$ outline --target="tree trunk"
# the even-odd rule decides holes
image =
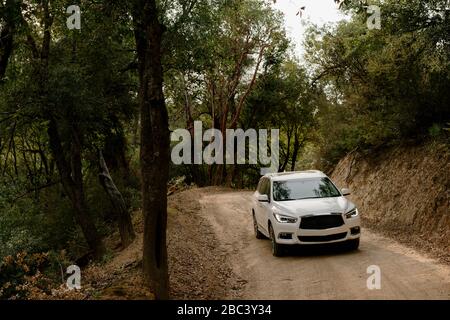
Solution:
[[[237,165],[238,164],[234,164],[229,166],[229,170],[227,171],[226,182],[225,186],[229,188],[232,188],[234,180],[235,180],[235,173]]]
[[[296,130],[294,136],[294,144],[292,157],[291,164],[291,171],[295,171],[295,168],[299,151],[300,151],[301,143],[299,138],[298,129],[299,128],[294,129]]]
[[[167,216],[167,187],[170,155],[170,138],[168,126],[168,116],[163,93],[163,74],[161,60],[161,43],[163,28],[159,21],[155,0],[135,0],[133,15],[135,26],[135,34],[139,65],[139,75],[140,81],[139,100],[141,120],[141,149],[140,153],[143,205],[144,227],[143,270],[145,283],[154,291],[156,299],[169,299],[169,286],[166,238]]]
[[[51,118],[48,129],[49,141],[50,148],[55,159],[63,187],[71,202],[75,215],[75,220],[80,226],[84,236],[93,255],[96,259],[100,258],[104,253],[105,249],[102,241],[93,221],[88,212],[84,194],[81,167],[81,150],[78,141],[74,141],[71,150],[71,166],[66,160],[64,156],[64,152],[59,135],[56,120]]]
[[[279,170],[279,172],[283,172],[285,171],[289,161],[290,156],[291,140],[292,132],[290,127],[288,127],[287,134],[287,149],[284,161],[282,165]]]
[[[89,213],[84,193],[83,183],[81,153],[81,145],[79,133],[75,125],[71,126],[72,135],[70,141],[71,145],[70,152],[70,162],[66,159],[64,150],[58,130],[58,126],[56,120],[52,114],[52,110],[48,110],[46,105],[44,109],[47,114],[49,122],[47,133],[49,137],[49,147],[56,164],[64,191],[68,196],[71,202],[74,212],[74,216],[76,223],[80,226],[86,241],[94,258],[98,259],[103,256],[105,249],[102,239],[98,233],[93,220]],[[44,30],[42,44],[39,57],[34,57],[39,59],[37,66],[37,72],[41,81],[39,90],[42,97],[47,97],[49,88],[47,87],[51,37],[51,29],[53,22],[53,18],[50,13],[49,0],[42,1],[43,16],[42,21]],[[67,123],[77,123],[72,119],[67,119]],[[35,40],[30,37],[31,41]]]
[[[2,8],[4,12],[4,16],[0,20],[0,81],[4,78],[10,57],[12,53],[13,47],[13,40],[17,22],[19,16],[20,10],[21,1],[11,0],[7,0],[5,4]]]
[[[215,186],[222,186],[224,181],[224,177],[226,176],[226,168],[225,164],[218,164],[214,167],[213,168],[212,175],[212,179],[211,184]]]
[[[133,241],[135,239],[135,235],[130,215],[122,195],[116,186],[110,174],[102,153],[100,150],[99,155],[99,163],[100,169],[99,178],[100,182],[108,196],[112,204],[115,215],[117,217],[122,246],[124,248],[128,247]]]

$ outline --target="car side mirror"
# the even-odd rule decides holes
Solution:
[[[341,189],[341,194],[342,192],[343,196],[347,196],[351,194],[351,193],[350,189],[346,188],[342,188],[344,189]]]
[[[261,202],[269,202],[269,199],[267,195],[265,194],[259,194],[257,198],[258,201]]]

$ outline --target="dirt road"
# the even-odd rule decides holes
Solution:
[[[251,192],[207,192],[199,199],[201,206],[201,214],[211,225],[218,240],[218,245],[228,256],[234,272],[246,282],[242,294],[243,299],[410,299],[450,299],[450,267],[443,265],[389,239],[382,237],[363,229],[361,245],[358,251],[350,252],[334,247],[329,248],[301,249],[292,250],[286,257],[276,258],[271,255],[269,240],[257,240],[253,234],[250,204]],[[366,269],[372,265],[380,266],[381,272],[381,290],[369,290],[366,283],[369,276]]]

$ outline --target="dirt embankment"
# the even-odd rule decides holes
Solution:
[[[352,192],[350,197],[359,207],[364,225],[374,230],[379,231],[440,258],[446,262],[450,262],[450,149],[447,144],[432,144],[410,147],[396,147],[379,153],[366,156],[357,153],[351,154],[341,160],[333,172],[332,178],[340,188],[349,187]]]

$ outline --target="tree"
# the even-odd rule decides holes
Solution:
[[[243,116],[242,120],[246,127],[280,127],[280,152],[281,158],[279,171],[290,170],[294,172],[298,157],[305,144],[314,137],[315,121],[314,112],[321,104],[322,92],[311,87],[309,78],[304,70],[297,61],[291,59],[286,61],[275,67],[259,81],[254,91],[249,98]]]
[[[108,6],[101,3],[91,6],[84,16],[84,27],[81,34],[68,31],[65,25],[65,14],[55,8],[63,7],[63,2],[45,0],[37,4],[24,0],[17,19],[19,27],[15,34],[14,57],[7,74],[7,79],[0,94],[0,105],[7,116],[1,123],[12,127],[10,143],[11,148],[5,156],[4,174],[11,157],[16,177],[21,177],[21,167],[25,165],[32,189],[39,190],[43,187],[38,171],[34,166],[40,165],[45,168],[45,186],[53,186],[57,182],[62,184],[64,198],[70,201],[75,222],[79,225],[93,257],[101,258],[104,248],[100,234],[95,225],[98,218],[89,206],[89,200],[86,194],[86,177],[90,160],[96,168],[98,164],[97,151],[110,147],[112,141],[125,141],[122,126],[130,118],[134,111],[132,97],[133,83],[130,76],[122,70],[133,55],[131,51],[124,50],[123,46],[133,42],[132,32],[112,21],[122,19],[126,27],[128,16],[124,14],[120,16],[110,11]],[[132,230],[130,216],[126,211],[127,218],[119,220],[120,230]],[[123,157],[125,143],[116,143],[113,155]],[[23,138],[29,131],[38,136]],[[52,174],[55,166],[57,171],[57,177]]]
[[[163,90],[163,72],[161,58],[161,42],[164,28],[159,19],[157,6],[155,0],[134,0],[133,7],[134,28],[138,60],[138,67],[140,87],[139,92],[139,102],[141,121],[140,125],[141,137],[141,149],[140,153],[144,224],[143,272],[145,281],[154,291],[157,299],[169,299],[169,287],[166,238],[167,216],[167,187],[170,155],[170,141],[168,123],[168,117]]]
[[[379,30],[368,30],[367,25],[367,13],[358,1],[346,1],[344,6],[352,15],[352,20],[340,22],[333,30],[312,28],[307,38],[307,51],[306,58],[314,73],[315,85],[326,89],[330,106],[320,109],[318,115],[320,127],[322,161],[329,167],[345,154],[357,148],[367,150],[410,139],[418,140],[427,136],[428,130],[434,126],[442,129],[449,118],[449,91],[445,88],[450,78],[449,67],[450,55],[448,2],[441,0],[429,1],[416,0],[412,1],[381,1],[377,4],[381,7],[383,27]]]
[[[2,81],[5,75],[8,63],[13,50],[13,41],[18,25],[20,15],[20,11],[21,1],[15,0],[6,0],[6,2],[2,1],[0,3],[0,81]]]
[[[94,258],[99,259],[104,254],[105,248],[94,222],[89,212],[85,197],[82,168],[82,144],[83,138],[78,124],[79,120],[76,114],[68,112],[63,115],[67,123],[69,146],[69,151],[65,150],[61,137],[61,130],[57,124],[62,120],[57,118],[57,112],[51,109],[52,106],[59,105],[53,103],[48,84],[51,80],[49,78],[49,64],[50,50],[52,38],[52,27],[54,20],[51,11],[49,0],[42,1],[42,13],[43,37],[41,49],[39,56],[33,58],[38,61],[36,70],[41,84],[37,88],[39,95],[43,97],[41,108],[48,123],[49,148],[56,163],[64,190],[68,196],[73,206],[76,221],[80,226]],[[35,44],[37,42],[31,38]],[[67,153],[69,157],[65,158]]]
[[[174,118],[182,111],[182,119],[186,122],[177,121],[177,125],[185,125],[193,134],[193,122],[198,119],[202,120],[206,126],[220,130],[225,138],[226,129],[235,129],[241,124],[241,120],[248,98],[256,87],[259,80],[276,64],[282,60],[288,46],[288,41],[285,34],[281,14],[272,9],[268,2],[257,0],[248,0],[218,1],[208,5],[201,2],[192,9],[192,17],[177,27],[173,34],[168,34],[168,38],[173,40],[166,47],[171,55],[164,60],[170,69],[167,73],[167,91],[170,96],[169,110],[177,113]],[[191,171],[196,183],[203,185],[206,181],[196,180],[207,178],[206,184],[231,184],[235,174],[235,166],[218,165],[206,167],[191,166]],[[198,173],[202,169],[208,173]]]
[[[99,153],[99,164],[100,170],[99,177],[100,181],[112,204],[118,221],[120,234],[122,243],[122,247],[125,248],[131,244],[135,237],[135,235],[131,219],[129,212],[122,195],[115,184],[111,176],[105,160],[101,151]]]

